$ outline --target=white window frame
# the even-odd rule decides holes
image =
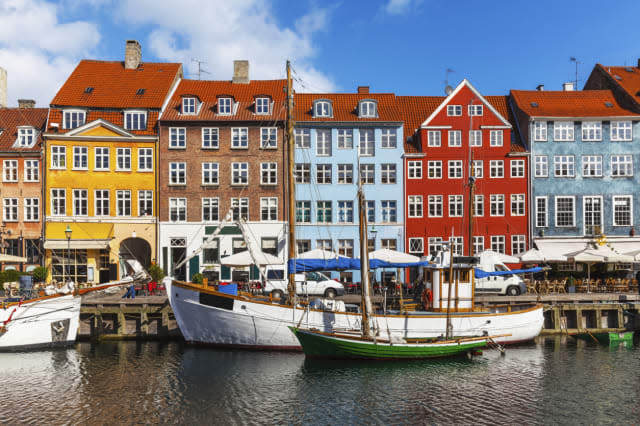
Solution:
[[[504,235],[492,235],[491,238],[491,250],[496,252],[499,253],[506,254],[506,239]],[[502,247],[502,250],[499,248]]]
[[[51,205],[50,210],[52,216],[66,216],[66,188],[51,188],[50,192],[51,196],[50,201],[51,199]],[[56,201],[58,202],[59,211],[57,214],[55,207]]]
[[[218,197],[201,197],[201,205],[202,209],[201,211],[202,217],[202,221],[207,223],[212,222],[219,222],[219,209],[220,203]],[[208,210],[209,218],[206,218],[205,212]],[[213,218],[215,213],[215,219]]]
[[[408,195],[408,217],[413,218],[423,218],[423,195]]]
[[[249,162],[231,162],[231,186],[249,186]]]
[[[440,147],[441,145],[441,131],[439,130],[429,130],[427,131],[428,143],[428,147]]]
[[[612,226],[621,226],[628,227],[634,225],[633,216],[633,195],[613,195],[612,198]],[[628,200],[629,212],[629,223],[620,223],[616,219],[617,207],[622,205],[620,202],[625,199]]]
[[[261,178],[260,185],[277,185],[278,181],[277,177],[278,175],[278,171],[277,162],[261,162],[260,165],[260,172]]]
[[[186,149],[186,127],[169,127],[169,144],[168,149]]]
[[[482,194],[474,194],[473,217],[483,217],[485,209],[484,208],[484,195]]]
[[[462,116],[462,105],[447,105],[447,116]]]
[[[451,179],[462,179],[463,177],[463,164],[462,160],[448,160],[448,178]]]
[[[490,194],[490,217],[500,217],[505,216],[505,198],[504,194]]]
[[[397,223],[397,200],[381,200],[381,223]]]
[[[476,255],[484,251],[485,247],[484,236],[473,236],[472,241],[472,246],[473,254]]]
[[[548,227],[548,196],[535,196],[535,226],[538,228]],[[544,209],[541,209],[540,201],[544,205]],[[540,222],[541,214],[543,214],[543,222]]]
[[[554,177],[564,177],[571,178],[575,177],[575,157],[572,155],[554,155]]]
[[[534,157],[534,177],[549,177],[549,167],[548,156],[544,155],[538,155]]]
[[[2,175],[3,177],[2,182],[18,182],[18,160],[3,160],[3,168]]]
[[[110,216],[110,191],[107,189],[94,189],[94,216],[101,217],[105,217]],[[106,214],[98,214],[99,210],[103,210],[106,204]],[[102,196],[106,193],[106,198]],[[98,208],[99,203],[101,203],[100,208]]]
[[[220,115],[232,115],[234,107],[234,103],[232,98],[228,97],[219,97],[217,100],[217,114]]]
[[[604,221],[604,205],[602,196],[584,195],[582,198],[582,216],[583,222],[584,235],[595,235],[595,230],[591,232],[588,232],[587,226],[598,226],[601,232],[603,231]],[[597,200],[600,208],[599,213],[599,224],[595,225],[587,225],[587,200]]]
[[[464,201],[462,195],[455,194],[453,195],[448,195],[448,213],[449,217],[463,217],[464,213]]]
[[[182,100],[181,110],[181,114],[186,115],[195,115],[197,111],[197,101],[195,97],[183,97]]]
[[[110,147],[94,147],[94,171],[110,171]],[[98,167],[98,158],[103,159],[105,156],[105,152],[102,150],[106,150],[106,158],[107,166],[106,168],[102,167]]]
[[[154,207],[153,196],[154,191],[150,190],[138,190],[137,192],[138,204],[137,202],[138,208],[138,217],[144,217],[153,216]],[[146,212],[147,209],[141,208],[146,206],[147,203],[151,208],[149,213]],[[142,205],[145,204],[145,206]]]
[[[631,121],[611,121],[610,126],[610,140],[613,142],[624,142],[633,140],[633,125]]]
[[[66,146],[52,145],[51,148],[51,165],[50,169],[62,170],[66,170]],[[53,165],[56,164],[58,165]]]
[[[332,106],[330,101],[326,100],[316,100],[313,104],[313,112],[314,118],[328,117],[332,117]]]
[[[522,234],[511,235],[511,250],[512,256],[516,256],[526,251],[526,235]],[[518,250],[515,249],[517,245]]]
[[[138,172],[152,172],[153,170],[154,159],[153,156],[154,155],[153,148],[147,147],[143,148],[138,148]],[[150,158],[150,162],[148,161]]]
[[[19,207],[19,201],[17,197],[8,197],[3,199],[3,222],[18,222],[19,218],[18,205]]]
[[[124,128],[127,130],[147,130],[147,112],[140,110],[129,110],[124,112]]]
[[[169,186],[185,186],[187,178],[187,162],[169,162]]]
[[[472,105],[468,105],[468,115],[471,116],[483,116],[483,105],[481,104],[470,104]]]
[[[88,216],[89,208],[89,202],[88,204],[89,197],[89,193],[88,189],[72,189],[72,211],[74,216]],[[86,210],[83,214],[82,210]]]
[[[116,190],[116,216],[121,217],[130,217],[132,214],[132,197],[131,190]],[[126,213],[128,209],[128,214]]]
[[[422,179],[422,160],[409,160],[408,163],[408,179]]]
[[[359,104],[358,110],[360,118],[377,118],[377,103],[372,100],[361,100]]]
[[[40,202],[39,204],[40,199],[36,197],[29,197],[24,199],[24,215],[23,222],[40,222]]]
[[[525,160],[523,159],[515,159],[510,160],[510,177],[513,178],[524,178],[525,176]]]
[[[555,121],[553,124],[554,138],[554,142],[575,142],[575,127],[573,121]]]
[[[273,222],[278,220],[278,197],[260,197],[260,221],[265,222]],[[265,212],[267,217],[265,220]]]
[[[547,122],[545,121],[535,121],[533,124],[533,138],[534,142],[548,142],[548,137]]]
[[[600,155],[583,155],[581,161],[582,159],[582,176],[587,178],[594,177],[603,177],[603,157]]]
[[[36,139],[37,132],[33,126],[17,126],[17,130],[18,136],[16,142],[16,146],[22,148],[27,148],[31,147],[35,144],[37,137]]]
[[[270,114],[271,106],[270,108],[271,103],[271,99],[267,97],[257,97],[255,100],[255,111],[256,115],[268,115]]]
[[[169,222],[174,223],[182,223],[187,222],[187,197],[170,197],[168,205],[169,213]],[[172,214],[172,210],[175,210],[176,214],[175,220],[173,219]],[[184,214],[184,219],[181,218]]]
[[[363,184],[375,184],[375,163],[361,163],[359,172],[360,182]]]
[[[469,133],[469,143],[471,147],[481,147],[482,145],[482,130],[470,130]]]
[[[366,129],[359,129],[359,154],[362,158],[362,156],[375,156],[375,133],[374,129]]]
[[[428,167],[428,178],[431,179],[442,179],[443,174],[442,173],[442,161],[440,160],[431,160],[433,161],[428,161],[427,165]]]
[[[39,164],[40,164],[39,160],[29,159],[24,159],[24,182],[39,182],[39,178],[40,172]]]
[[[337,129],[337,149],[353,149],[353,138],[354,136],[353,129]]]
[[[397,148],[397,129],[393,128],[382,128],[381,131],[381,149],[393,149]]]
[[[311,132],[309,128],[295,128],[294,131],[295,148],[300,149],[306,149],[310,148],[311,142]]]
[[[612,154],[610,159],[611,175],[613,177],[632,177],[634,173],[633,170],[633,156],[630,154]],[[617,169],[617,175],[615,173]]]
[[[132,161],[132,157],[131,148],[125,147],[116,148],[116,171],[132,171],[131,165]],[[121,158],[125,164],[124,167],[120,167]],[[127,161],[129,166],[127,168],[126,166]]]
[[[213,127],[203,127],[201,130],[201,145],[202,149],[219,149],[219,138],[220,140],[219,128]]]
[[[231,149],[248,149],[249,138],[248,137],[248,127],[231,127],[230,137]]]
[[[248,221],[249,219],[249,197],[232,197],[231,200],[232,218],[236,221],[243,217]],[[242,214],[245,213],[245,216]]]
[[[219,185],[220,172],[219,163],[217,162],[201,162],[201,182],[203,186],[215,186]]]
[[[449,130],[448,133],[448,146],[451,147],[462,147],[462,143],[461,132],[460,130]]]
[[[337,223],[345,224],[349,224],[354,223],[354,204],[352,200],[338,200],[337,203]]]
[[[511,216],[525,216],[526,212],[526,199],[525,194],[521,193],[522,194],[510,194],[510,206]]]
[[[353,185],[353,164],[337,164],[337,184],[346,184]]]
[[[332,134],[331,129],[317,129],[315,133],[316,133],[316,156],[325,156],[329,157],[332,156]]]
[[[554,196],[555,208],[555,227],[570,228],[576,226],[576,196]],[[561,199],[567,199],[572,201],[572,209],[571,213],[572,217],[572,222],[569,224],[559,224],[559,215],[558,204]]]
[[[433,255],[437,254],[438,251],[442,250],[442,246],[444,242],[442,237],[429,237],[428,240],[428,255]]]
[[[484,177],[483,168],[484,170],[484,161],[482,160],[473,160],[472,165],[474,174],[473,178],[480,179]]]
[[[380,172],[381,174],[380,183],[384,185],[394,185],[398,183],[397,174],[397,167],[396,163],[381,163],[380,166]]]
[[[504,178],[504,160],[490,160],[490,175],[489,177],[493,179],[497,179]]]
[[[424,238],[422,237],[411,237],[410,236],[408,246],[409,244],[409,253],[425,254],[424,253]]]
[[[278,141],[277,127],[260,127],[260,145],[261,149],[277,149]]]
[[[503,130],[490,130],[490,146],[493,147],[502,147],[504,142],[503,140],[504,134]]]
[[[63,129],[72,129],[80,127],[86,123],[86,111],[78,109],[64,109],[63,112]],[[70,125],[75,124],[74,127]]]
[[[444,213],[443,199],[443,195],[432,195],[427,196],[428,202],[428,217],[443,217]]]
[[[581,124],[581,138],[583,142],[589,142],[602,141],[602,121],[583,121]]]
[[[89,156],[89,146],[73,146],[72,152],[73,152],[72,166],[72,170],[88,170]],[[76,165],[76,160],[80,158],[80,166]],[[85,166],[82,166],[82,162],[83,158]]]

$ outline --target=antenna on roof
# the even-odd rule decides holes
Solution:
[[[578,65],[583,63],[579,61],[574,57],[570,57],[570,61],[575,63],[576,70],[575,71],[575,81],[574,90],[578,90],[578,80],[579,82],[578,75]]]
[[[456,72],[453,69],[447,68],[445,72],[445,82],[444,80],[445,86],[445,94],[448,95],[452,93],[453,89],[449,84],[448,78],[449,80],[449,74],[454,73]]]
[[[201,68],[202,63],[203,64],[206,64],[206,62],[195,59],[191,59],[191,61],[197,63],[198,67],[197,75],[199,81],[201,78],[201,74],[209,74],[211,73]]]

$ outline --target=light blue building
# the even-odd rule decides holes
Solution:
[[[359,174],[362,182],[367,203],[369,250],[385,248],[404,251],[403,157],[403,121],[396,107],[394,94],[369,94],[368,88],[360,87],[357,94],[295,94],[295,125],[296,231],[298,254],[320,247],[349,257],[360,258],[357,191]],[[348,282],[360,282],[360,271],[331,272],[332,277]],[[401,271],[394,270],[376,271],[376,280],[390,279],[393,274],[402,280]]]

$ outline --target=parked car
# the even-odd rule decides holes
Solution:
[[[323,274],[319,272],[307,272],[295,274],[296,290],[296,295],[306,295],[323,296],[328,298],[332,298],[343,295],[345,291],[344,286],[338,281],[327,277]],[[266,268],[266,279],[263,285],[263,293],[270,294],[275,298],[279,298],[288,292],[288,278],[284,266],[274,265],[268,265]]]

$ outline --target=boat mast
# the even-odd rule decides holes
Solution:
[[[294,171],[295,149],[294,130],[293,107],[293,94],[290,62],[288,59],[286,63],[287,81],[287,86],[286,90],[287,100],[287,146],[288,178],[287,182],[288,198],[288,259],[294,259],[296,255],[295,228],[296,217],[295,216],[295,188]],[[296,296],[295,271],[289,269],[288,291],[289,301],[294,308],[296,304],[295,298]]]
[[[450,336],[451,320],[450,316],[451,300],[452,285],[454,280],[453,279],[453,227],[452,230],[452,235],[449,241],[449,274],[448,293],[447,300],[446,323],[446,340],[449,340]]]
[[[474,200],[475,178],[475,172],[473,164],[473,153],[471,153],[469,162],[470,166],[469,183],[469,198],[468,202],[469,208],[468,238],[468,253],[469,257],[473,256],[473,228],[474,206]]]
[[[360,263],[362,294],[362,329],[364,337],[371,337],[371,329],[369,320],[372,312],[371,292],[369,276],[368,248],[367,233],[367,221],[365,207],[365,199],[362,187],[359,185],[358,194],[359,228],[360,250]]]

